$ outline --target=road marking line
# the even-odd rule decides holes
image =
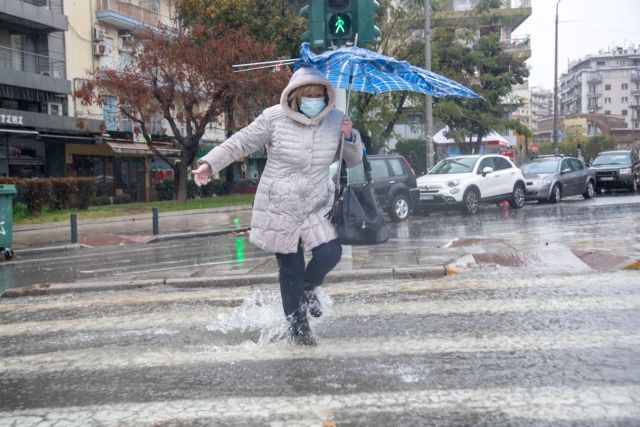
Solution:
[[[271,420],[298,425],[320,426],[325,420],[336,420],[339,426],[341,415],[350,417],[431,411],[443,413],[451,411],[461,414],[469,413],[471,417],[479,411],[484,414],[496,413],[519,424],[528,420],[550,423],[563,422],[586,424],[605,422],[617,423],[640,418],[640,403],[637,398],[640,393],[640,386],[591,386],[578,388],[551,387],[506,387],[502,388],[442,390],[438,389],[376,393],[362,393],[331,395],[236,397],[151,402],[41,408],[0,412],[0,419],[20,425],[68,423],[73,419],[73,425],[95,425],[108,426],[131,425],[153,425],[179,421],[186,423],[196,421],[240,422],[244,420],[265,425]]]
[[[403,315],[439,315],[520,312],[570,311],[593,310],[627,310],[640,308],[640,295],[623,297],[584,297],[505,299],[453,299],[426,301],[418,301],[334,304],[327,307],[327,317],[335,318],[357,316],[361,317]],[[39,334],[60,332],[127,330],[143,330],[160,326],[170,328],[200,325],[210,323],[220,314],[230,313],[234,307],[206,306],[197,306],[193,308],[118,316],[83,317],[74,319],[31,321],[0,325],[0,336],[14,336],[24,334]],[[257,305],[249,310],[255,310],[255,315],[259,315],[262,307]]]
[[[105,347],[6,357],[0,360],[0,370],[6,375],[81,370],[86,371],[177,366],[248,361],[262,361],[304,359],[325,359],[336,358],[406,356],[422,354],[496,352],[559,350],[590,350],[604,348],[640,348],[640,335],[618,330],[608,330],[586,333],[556,332],[520,334],[488,334],[479,338],[476,334],[432,334],[414,338],[390,337],[336,339],[321,339],[321,344],[314,348],[289,345],[285,341],[263,344],[246,341],[237,345],[186,345],[159,348],[139,345]]]

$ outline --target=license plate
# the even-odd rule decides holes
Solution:
[[[602,181],[612,181],[615,179],[612,177],[600,177],[599,179]]]
[[[433,200],[434,198],[434,196],[430,194],[421,194],[420,196],[420,200]]]

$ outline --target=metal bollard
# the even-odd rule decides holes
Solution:
[[[78,243],[78,239],[77,220],[77,214],[70,214],[70,223],[71,239],[71,243],[74,244]]]
[[[154,236],[159,234],[159,223],[158,208],[152,208],[152,222],[153,234]]]

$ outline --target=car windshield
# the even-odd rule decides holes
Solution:
[[[445,159],[437,163],[429,172],[430,175],[435,174],[444,174],[467,173],[471,173],[478,159],[474,157],[468,157],[464,158],[453,158]]]
[[[559,159],[549,159],[543,160],[533,161],[522,166],[521,169],[523,173],[528,174],[548,174],[556,172],[557,170]]]
[[[604,154],[600,155],[593,161],[592,165],[596,166],[599,165],[628,165],[631,163],[629,154],[625,153],[611,153],[609,154]]]

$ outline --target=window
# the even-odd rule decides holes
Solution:
[[[627,116],[628,114],[628,110],[624,109],[622,110],[621,111],[621,115],[623,116]]]
[[[577,171],[584,170],[584,166],[582,162],[580,160],[576,159],[570,159],[574,171]]]
[[[621,85],[621,89],[624,90],[628,89],[628,84],[626,83],[622,83]]]
[[[562,161],[561,170],[561,171],[565,171],[566,169],[570,169],[570,171],[574,171],[574,169],[573,167],[570,159],[566,159]]]
[[[597,66],[605,66],[605,61],[597,61]]]
[[[385,179],[389,177],[389,173],[388,169],[384,160],[374,160],[370,162],[372,169],[371,173],[373,181],[378,180]]]
[[[477,174],[482,174],[483,169],[487,167],[491,167],[494,170],[496,170],[493,157],[489,157],[485,158],[481,161],[477,171]]]
[[[400,159],[396,158],[393,158],[388,160],[392,170],[393,176],[403,176],[405,173]]]
[[[628,97],[624,96],[626,97],[622,97],[621,100],[621,101],[624,105],[624,103],[628,103]]]
[[[610,104],[611,102],[611,98],[609,97],[605,97],[604,99],[604,103],[606,104]]]
[[[604,114],[606,115],[610,115],[611,113],[611,111],[609,110],[605,110]]]
[[[605,84],[604,87],[605,90],[611,90],[611,84]]]
[[[505,159],[499,157],[495,157],[497,158],[494,158],[494,163],[496,167],[495,171],[496,170],[500,170],[509,169],[512,167],[510,163]]]

